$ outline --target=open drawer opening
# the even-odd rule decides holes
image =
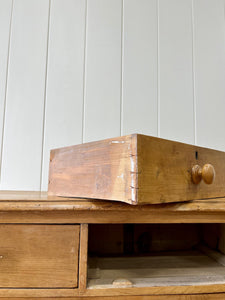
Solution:
[[[225,224],[115,224],[94,224],[89,226],[88,267],[88,288],[94,289],[105,288],[140,287],[161,286],[225,284]]]

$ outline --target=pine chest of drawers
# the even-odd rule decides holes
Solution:
[[[27,192],[0,192],[0,231],[1,235],[0,248],[0,298],[7,299],[54,299],[58,298],[67,299],[124,299],[152,299],[156,300],[179,299],[225,299],[225,198],[217,198],[178,203],[135,206],[119,202],[66,198],[54,196],[49,196],[45,193]]]

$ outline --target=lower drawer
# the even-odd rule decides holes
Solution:
[[[0,288],[72,288],[77,287],[78,267],[79,225],[31,225],[0,225]]]

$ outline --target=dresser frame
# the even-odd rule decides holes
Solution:
[[[87,262],[88,240],[88,224],[95,224],[156,223],[225,223],[225,198],[219,198],[204,200],[197,200],[189,202],[154,205],[132,206],[123,203],[106,201],[55,197],[56,196],[49,196],[45,193],[33,192],[0,192],[0,224],[65,224],[76,224],[80,226],[78,288],[71,289],[45,288],[17,288],[0,288],[0,298],[5,299],[55,299],[55,297],[59,297],[63,299],[104,299],[108,300],[113,299],[152,299],[156,300],[173,299],[225,299],[225,284],[182,286],[146,287],[140,288],[131,287],[125,288],[101,289],[87,289]]]

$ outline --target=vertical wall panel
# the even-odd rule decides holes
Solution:
[[[124,0],[124,25],[123,44],[124,48],[123,65],[123,77],[122,120],[123,122],[122,127],[123,129],[122,134],[136,133],[141,133],[153,135],[157,135],[157,0]]]
[[[50,149],[60,147],[82,143],[82,121],[83,99],[83,80],[84,58],[85,11],[85,0],[52,0],[51,4],[48,59],[47,85],[46,96],[45,133],[44,137],[42,190],[47,190],[48,177],[49,157]]]
[[[192,21],[191,0],[159,0],[159,79],[160,95],[159,99],[160,103],[160,136],[162,137],[189,143],[194,143],[194,121],[193,90],[192,45]]]
[[[204,146],[225,150],[225,139],[224,135],[225,123],[225,37],[224,0],[217,0],[213,1],[209,0],[197,0],[192,2],[194,3],[194,43],[195,65],[196,106],[197,130],[197,144]]]
[[[87,11],[87,35],[86,70],[85,101],[84,142],[101,139],[120,135],[120,110],[121,76],[121,26],[122,0],[88,0]]]
[[[12,1],[6,0],[0,0],[0,39],[1,43],[0,50],[0,171],[1,169],[2,147],[3,130],[5,102],[6,85],[7,79],[7,73],[8,51],[9,44],[10,26],[11,13],[12,5]]]
[[[2,179],[1,189],[39,190],[40,186],[41,155],[42,145],[43,112],[44,102],[45,73],[46,63],[47,34],[48,24],[48,15],[49,3],[45,0],[16,0],[14,3],[13,12],[11,41],[8,76],[8,86],[6,102],[6,109],[3,148]]]

